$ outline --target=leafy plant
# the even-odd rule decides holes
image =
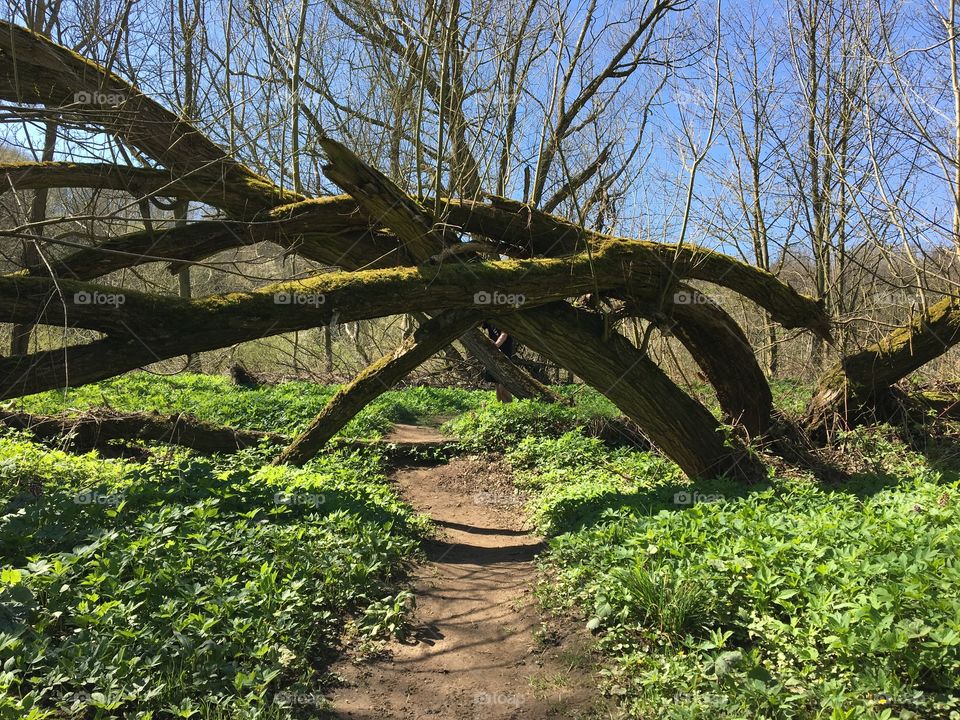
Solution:
[[[960,707],[960,483],[944,480],[919,454],[903,446],[893,433],[875,428],[844,435],[845,452],[867,458],[875,473],[860,475],[845,487],[823,488],[810,479],[773,479],[768,486],[745,489],[720,481],[691,485],[657,455],[610,448],[575,431],[555,438],[525,438],[508,454],[520,486],[533,494],[529,505],[541,531],[552,535],[549,554],[542,558],[541,603],[582,615],[610,660],[605,684],[631,718],[954,718]]]
[[[0,487],[4,503],[0,516],[0,659],[0,717],[291,717],[273,697],[296,685],[322,689],[324,664],[340,641],[344,623],[355,617],[364,633],[380,636],[403,633],[407,596],[398,587],[406,560],[414,554],[425,523],[398,500],[382,475],[378,459],[372,455],[333,453],[321,456],[303,469],[264,467],[258,450],[213,460],[176,452],[167,461],[142,464],[71,455],[43,448],[19,436],[0,437]],[[297,711],[310,714],[312,707],[296,706]]]

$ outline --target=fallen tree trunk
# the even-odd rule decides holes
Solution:
[[[498,323],[525,343],[571,370],[614,402],[626,416],[638,424],[651,441],[693,478],[705,478],[724,474],[746,482],[753,482],[765,476],[762,466],[746,449],[727,439],[714,416],[696,400],[676,386],[654,362],[619,333],[607,332],[602,317],[572,307],[564,303],[554,303],[529,311],[501,316]]]
[[[285,436],[275,433],[238,429],[206,423],[188,414],[166,415],[151,413],[120,413],[108,410],[89,411],[74,415],[46,416],[0,409],[0,424],[13,429],[29,431],[37,440],[62,442],[75,450],[84,451],[106,449],[111,441],[137,442],[157,442],[184,446],[203,453],[232,453],[244,448],[255,447],[264,442],[282,444],[286,442]]]
[[[350,273],[336,272],[266,286],[254,291],[209,296],[192,301],[91,283],[17,275],[0,277],[0,315],[4,320],[83,328],[130,337],[134,326],[145,341],[159,331],[189,335],[193,325],[214,321],[229,324],[224,333],[250,339],[271,327],[273,334],[323,325],[337,312],[341,323],[417,311],[429,312],[455,308],[475,308],[490,316],[517,310],[517,306],[478,303],[477,296],[510,288],[524,308],[597,290],[617,289],[641,297],[648,297],[658,288],[662,266],[635,243],[612,241],[593,253],[555,259],[519,260],[390,268]],[[819,313],[813,301],[796,295],[797,307],[806,306],[808,323],[816,323]]]
[[[561,299],[573,288],[575,293],[595,285],[594,270],[607,264],[601,255],[572,263],[571,259],[479,264],[468,269],[461,266],[389,269],[356,273],[330,273],[300,281],[269,286],[256,291],[186,300],[73,281],[16,276],[0,278],[0,316],[6,319],[85,328],[107,333],[108,337],[86,344],[0,359],[0,397],[13,397],[71,385],[76,386],[113,376],[164,359],[201,352],[286,332],[416,311],[431,312],[446,309],[476,309],[475,293],[506,284],[526,292],[528,305]],[[622,285],[624,268],[616,261],[609,262],[610,284]],[[504,305],[483,311],[492,316],[512,309]]]
[[[394,352],[384,357],[361,372],[351,383],[339,390],[307,428],[275,459],[274,464],[289,464],[301,466],[308,461],[338,432],[368,404],[379,396],[477,322],[476,313],[449,312],[437,316],[423,325]]]
[[[884,420],[898,405],[891,388],[894,384],[928,362],[938,357],[960,341],[960,297],[946,297],[919,315],[909,324],[895,330],[873,345],[843,359],[821,377],[816,391],[807,408],[805,426],[808,432],[821,438],[837,429],[842,429],[877,418]]]
[[[726,421],[741,427],[752,437],[760,437],[770,428],[773,403],[769,385],[745,334],[735,320],[710,298],[694,288],[681,285],[668,304],[665,317],[660,309],[647,306],[645,316],[662,326],[676,337],[690,353],[715,391]]]
[[[935,390],[924,390],[910,396],[922,414],[929,414],[938,419],[960,420],[960,394],[953,392],[947,392]]]
[[[378,225],[358,219],[356,202],[347,196],[310,200],[276,208],[252,225],[209,221],[150,235],[146,233],[130,234],[66,257],[54,269],[66,276],[91,279],[110,272],[161,259],[197,260],[219,251],[262,240],[274,242],[309,259],[350,270],[396,266],[400,259],[396,236],[385,233]],[[699,280],[726,287],[750,299],[769,312],[772,319],[786,328],[806,328],[829,341],[830,333],[828,317],[816,301],[797,292],[770,273],[715,251],[693,246],[631,240],[589,232],[589,250],[595,254],[614,243],[632,247],[636,273],[648,272],[651,286],[660,290],[670,281]],[[519,203],[503,206],[465,201],[458,203],[471,208],[463,211],[462,231],[477,234],[503,232],[523,222],[528,212]],[[573,246],[544,247],[539,254],[517,253],[519,257],[561,258],[582,256],[588,248],[578,241],[580,253],[568,252]],[[542,213],[541,224],[555,226],[555,235],[562,237],[571,232],[569,223]],[[501,224],[474,227],[469,219],[486,214],[503,215]],[[170,269],[181,269],[180,263]]]

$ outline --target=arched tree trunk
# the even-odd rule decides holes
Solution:
[[[531,311],[501,316],[497,323],[536,350],[568,368],[615,403],[626,415],[640,426],[644,433],[690,477],[702,478],[725,474],[750,483],[764,476],[762,465],[734,441],[728,441],[714,416],[697,401],[678,387],[656,364],[619,333],[607,333],[603,319],[595,314],[575,309],[565,303],[554,303]]]
[[[741,426],[752,437],[759,437],[768,431],[771,422],[772,396],[769,385],[745,334],[733,318],[707,296],[692,287],[681,285],[669,310],[673,323],[669,329],[690,353],[714,389],[727,422]]]

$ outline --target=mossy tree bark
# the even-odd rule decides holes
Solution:
[[[895,330],[864,350],[846,357],[824,374],[807,409],[805,425],[808,431],[821,438],[835,430],[850,427],[866,420],[888,417],[896,404],[896,398],[891,387],[900,380],[942,354],[960,341],[960,297],[946,297],[919,315],[910,323]]]
[[[554,303],[529,311],[501,316],[497,322],[530,346],[568,368],[604,394],[641,427],[645,434],[691,478],[703,478],[724,474],[748,482],[756,481],[764,476],[762,465],[734,440],[725,438],[719,423],[706,408],[678,387],[654,362],[619,333],[608,331],[601,316],[572,308],[566,303]]]
[[[440,314],[423,324],[393,352],[366,368],[350,383],[338,391],[306,429],[276,458],[275,464],[291,464],[301,466],[312,458],[323,446],[367,405],[439,351],[478,321],[477,313],[454,311]]]

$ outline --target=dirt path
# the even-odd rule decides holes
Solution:
[[[413,425],[396,423],[382,438],[382,442],[402,442],[421,443],[425,444],[442,442],[450,439],[444,437],[436,428],[418,425]]]
[[[534,557],[542,547],[541,539],[529,534],[508,476],[497,465],[460,457],[443,466],[399,470],[393,478],[403,496],[418,510],[432,516],[442,531],[441,538],[426,547],[429,562],[416,569],[413,585],[417,600],[415,641],[390,645],[391,657],[364,663],[342,662],[333,669],[346,683],[332,698],[336,718],[416,719],[583,718],[599,717],[594,699],[596,685],[588,638],[578,631],[560,640],[543,622],[533,597]]]

